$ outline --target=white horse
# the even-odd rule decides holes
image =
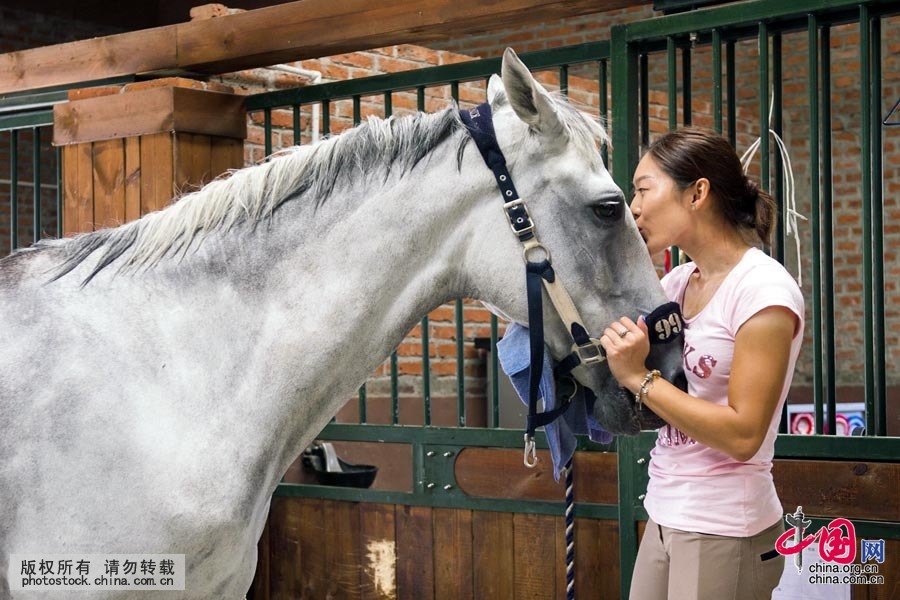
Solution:
[[[37,598],[41,593],[12,591],[7,575],[11,554],[74,554],[151,553],[186,555],[186,590],[160,593],[161,599],[241,598],[254,578],[258,543],[279,478],[340,407],[425,313],[456,297],[488,301],[522,324],[527,322],[522,249],[508,227],[497,185],[452,107],[440,113],[368,122],[335,138],[284,153],[267,163],[232,173],[164,210],[117,228],[39,244],[0,260],[0,597]],[[602,164],[596,145],[606,138],[601,126],[542,88],[512,51],[506,51],[501,78],[494,77],[488,87],[497,136],[544,245],[552,252],[555,267],[594,336],[619,315],[645,313],[666,300],[623,196]],[[613,431],[636,433],[636,415],[604,365],[586,370],[581,376],[598,394],[598,418]],[[571,341],[549,302],[544,301],[547,342],[558,359],[569,352]],[[672,375],[680,363],[680,348],[654,347],[653,364]],[[78,598],[151,598],[153,592],[78,592]]]

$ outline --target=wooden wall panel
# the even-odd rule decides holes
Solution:
[[[212,179],[211,154],[211,139],[209,135],[186,133],[176,133],[174,143],[175,185],[176,195],[180,196],[198,190]]]
[[[513,513],[506,513],[482,511],[473,511],[472,520],[473,546],[474,550],[472,570],[473,575],[474,598],[513,598],[514,559],[513,548]]]
[[[432,509],[428,507],[406,506],[397,506],[396,510],[398,582],[397,595],[398,600],[425,600],[433,598],[435,593],[434,574],[432,558],[434,550],[432,522]]]
[[[243,140],[218,137],[212,137],[210,146],[211,152],[210,164],[212,180],[223,174],[230,169],[237,169],[243,166],[244,157]]]
[[[780,498],[786,511],[793,512],[799,504],[807,515],[842,517],[853,519],[882,520],[900,520],[900,495],[895,492],[900,489],[900,463],[870,463],[843,461],[776,460],[773,470],[773,475]]]
[[[497,498],[563,501],[565,492],[564,481],[555,482],[549,450],[538,450],[538,465],[533,469],[524,468],[521,450],[488,448],[466,448],[460,453],[455,466],[455,473],[460,489],[473,496]],[[575,456],[575,502],[588,502],[614,504],[618,503],[617,459],[614,453],[577,452]]]
[[[301,514],[299,531],[301,536],[299,540],[301,558],[300,571],[300,588],[292,591],[291,597],[304,598],[324,598],[326,594],[330,575],[331,566],[327,564],[324,550],[326,545],[331,543],[331,535],[324,520],[326,501],[318,499],[298,499],[288,499],[296,505]]]
[[[361,503],[359,507],[363,562],[364,567],[361,574],[360,596],[361,600],[388,600],[396,597],[397,585],[397,555],[395,505]]]
[[[304,514],[303,508],[295,503],[283,501],[273,502],[271,508],[269,543],[270,551],[272,555],[268,565],[270,594],[274,598],[290,596],[293,591],[301,588],[301,567],[304,558],[301,551],[300,541],[302,537],[301,524]]]
[[[555,550],[556,520],[561,517],[530,514],[515,514],[513,518],[514,524],[514,587],[513,599],[518,600],[552,600],[556,598],[557,589]]]
[[[93,142],[92,154],[93,172],[94,229],[100,229],[114,227],[125,223],[125,149],[124,140],[118,139]]]
[[[434,553],[433,553],[435,590],[441,599],[452,600],[473,600],[473,574],[472,517],[472,511],[466,510],[435,508],[433,514]]]
[[[63,151],[64,198],[63,219],[63,227],[64,236],[70,236],[79,233],[94,231],[93,184],[93,166],[92,143],[84,143],[65,147]]]
[[[164,208],[170,204],[174,195],[173,135],[169,133],[159,133],[140,137],[141,189],[141,216]]]
[[[328,535],[324,545],[324,555],[328,579],[326,596],[337,600],[345,598],[358,598],[358,592],[361,582],[362,564],[360,542],[360,518],[358,504],[347,502],[325,502],[324,507],[324,517],[322,522]],[[324,538],[320,536],[320,541]]]
[[[125,139],[125,220],[126,222],[138,219],[141,215],[141,152],[140,154],[141,145],[139,136]]]

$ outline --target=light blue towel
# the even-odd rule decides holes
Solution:
[[[613,435],[602,429],[593,416],[593,394],[578,385],[578,390],[572,400],[572,404],[562,417],[544,427],[553,463],[555,478],[558,482],[562,470],[574,454],[576,443],[575,434],[588,434],[592,441],[606,444],[612,441]],[[503,338],[497,343],[499,363],[508,376],[523,403],[528,404],[530,360],[529,330],[513,321],[507,328]],[[549,350],[545,345],[544,359],[539,397],[544,400],[542,409],[547,412],[556,406],[556,397],[555,384]]]

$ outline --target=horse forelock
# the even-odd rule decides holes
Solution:
[[[268,162],[242,169],[230,171],[199,190],[185,195],[168,207],[116,228],[83,234],[70,239],[41,241],[27,250],[60,249],[64,257],[52,279],[63,277],[99,250],[104,252],[82,283],[87,283],[102,270],[127,254],[119,269],[151,268],[166,256],[182,256],[210,233],[228,229],[240,223],[265,221],[280,206],[289,200],[302,197],[320,207],[329,199],[337,184],[364,178],[369,186],[386,182],[390,174],[405,175],[438,145],[462,127],[456,110],[452,107],[440,112],[385,119],[370,117],[359,126],[309,146],[293,147],[274,154]]]

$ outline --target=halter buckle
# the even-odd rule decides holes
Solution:
[[[601,346],[599,340],[595,338],[589,338],[589,342],[581,345],[577,344],[573,344],[573,350],[578,356],[582,364],[588,365],[593,364],[599,364],[605,361],[606,359]]]
[[[528,212],[523,199],[518,198],[504,204],[504,210],[509,224],[513,232],[520,237],[529,233],[533,233],[534,229],[534,224]],[[517,207],[521,207],[520,214],[514,216],[513,213],[517,211]]]

